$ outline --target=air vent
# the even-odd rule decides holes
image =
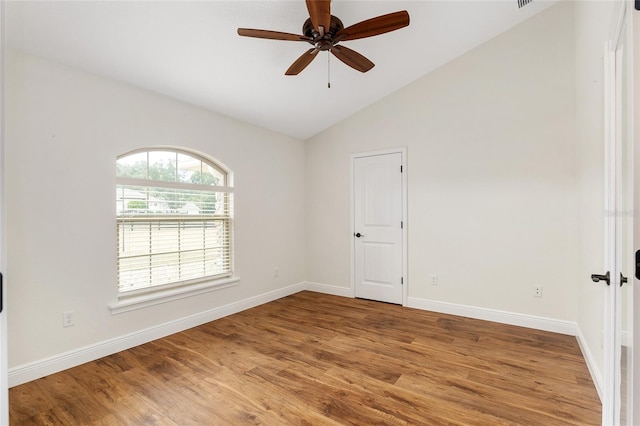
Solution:
[[[518,0],[518,7],[521,8],[525,6],[531,2],[533,0]]]

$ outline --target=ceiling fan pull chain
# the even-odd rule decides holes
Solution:
[[[327,51],[328,65],[328,86],[329,90],[331,88],[330,83],[330,60],[331,54],[330,56],[329,51]]]

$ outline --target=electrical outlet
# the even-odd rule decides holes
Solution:
[[[69,327],[75,325],[75,315],[74,311],[65,311],[67,312],[63,312],[63,327]]]
[[[542,286],[536,286],[534,292],[534,297],[542,297]]]
[[[273,277],[277,277],[275,278],[279,277],[279,270],[280,269],[276,268],[275,267]]]
[[[435,286],[438,286],[438,275],[431,275],[431,284]]]

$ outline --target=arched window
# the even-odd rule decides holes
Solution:
[[[153,289],[177,286],[232,276],[231,222],[232,194],[228,173],[214,162],[189,152],[170,149],[145,149],[131,152],[118,157],[116,164],[116,202],[118,258],[118,291],[121,296],[135,294]]]

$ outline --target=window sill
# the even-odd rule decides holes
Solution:
[[[184,298],[193,296],[216,290],[227,288],[237,285],[240,279],[235,276],[218,280],[214,280],[196,284],[139,295],[121,297],[117,302],[108,305],[112,315],[118,314],[143,308]]]

